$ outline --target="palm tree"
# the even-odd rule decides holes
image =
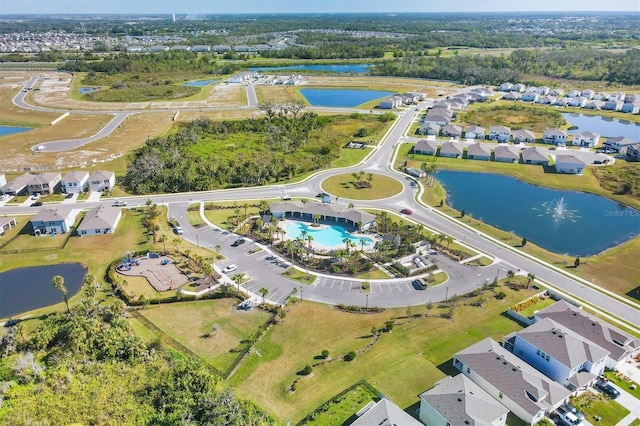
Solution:
[[[455,239],[451,236],[445,236],[445,238],[447,249],[448,249],[450,245],[454,240]]]
[[[259,202],[259,206],[260,212],[264,214],[268,209],[268,204],[266,200],[262,200]]]
[[[515,277],[515,272],[512,270],[508,270],[507,273],[507,283],[510,284],[512,279]]]
[[[346,237],[341,241],[346,244],[346,250],[347,254],[349,253],[349,249],[351,244],[352,243],[350,238]]]
[[[244,217],[246,220],[247,216],[248,218],[247,213],[248,210],[249,204],[245,202],[243,205],[244,211]]]
[[[528,273],[527,276],[528,282],[528,286],[527,286],[528,288],[532,281],[533,281],[537,278],[536,277],[534,273]]]
[[[176,246],[176,251],[179,252],[179,247],[178,245],[181,241],[181,239],[177,237],[175,239],[174,237],[172,241]]]
[[[163,253],[166,253],[166,242],[167,238],[166,234],[163,233],[158,239],[158,243],[159,242],[163,243]]]
[[[67,313],[71,313],[70,312],[67,295],[67,290],[64,284],[64,277],[63,277],[59,275],[55,275],[52,280],[52,284],[59,290],[62,295],[66,306],[67,312]]]
[[[315,214],[313,215],[314,223],[315,224],[317,224],[321,218],[321,215],[319,214]]]
[[[312,235],[307,235],[306,238],[307,244],[308,242],[308,247],[311,248],[311,244],[314,239]]]
[[[262,298],[262,302],[264,305],[265,301],[265,297],[269,294],[269,290],[267,288],[263,287],[262,286],[259,290],[260,295],[261,294]]]
[[[354,203],[349,203],[347,206],[348,209],[354,208],[355,207]]]
[[[364,250],[365,243],[364,239],[360,239],[361,251],[362,253]]]

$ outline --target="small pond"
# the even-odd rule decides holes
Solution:
[[[32,128],[25,127],[21,127],[5,126],[0,125],[0,137],[32,130]]]
[[[220,80],[216,79],[210,79],[208,80],[199,80],[182,83],[183,86],[198,87],[203,87],[214,83]]]
[[[0,318],[8,318],[17,316],[29,311],[58,303],[63,301],[62,294],[52,285],[52,278],[57,275],[63,276],[65,286],[68,291],[68,299],[78,293],[87,272],[86,267],[78,263],[67,263],[36,267],[20,268],[0,273]]]
[[[575,134],[585,131],[590,131],[605,136],[616,137],[621,136],[628,137],[635,140],[640,140],[640,125],[626,121],[602,116],[571,113],[563,113],[562,116],[574,126],[578,126],[577,130],[569,130],[568,133]]]
[[[101,87],[80,87],[78,90],[80,94],[86,94],[91,93],[97,91],[101,89]]]
[[[251,71],[263,72],[266,71],[310,71],[323,72],[344,73],[365,74],[369,72],[369,68],[373,66],[370,64],[333,64],[335,65],[327,64],[298,64],[300,65],[295,65],[275,67],[260,67],[250,68]]]
[[[300,92],[312,106],[337,107],[355,107],[364,103],[378,99],[388,97],[394,94],[393,92],[365,90],[331,89],[301,89]]]
[[[451,171],[438,171],[437,178],[446,189],[448,203],[459,211],[463,210],[474,217],[497,228],[514,233],[552,252],[577,256],[593,255],[620,244],[640,233],[640,211],[622,205],[604,197],[586,193],[564,190],[556,190],[525,183],[509,176],[495,174]]]

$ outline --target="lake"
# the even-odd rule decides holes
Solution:
[[[640,212],[603,197],[586,193],[564,190],[558,190],[532,185],[504,175],[443,170],[438,172],[436,177],[446,189],[448,203],[459,211],[463,210],[474,217],[497,228],[514,233],[552,252],[577,256],[594,255],[630,239],[640,233]]]
[[[365,74],[369,72],[369,68],[374,65],[368,64],[339,64],[335,65],[325,64],[302,64],[297,65],[274,67],[260,67],[250,68],[251,71],[261,72],[266,71],[310,71],[323,72],[344,73]]]
[[[5,126],[0,125],[0,137],[32,130],[32,128],[25,127],[21,127]]]
[[[63,301],[62,294],[52,285],[52,278],[57,275],[63,276],[65,280],[64,284],[68,291],[68,299],[79,291],[87,271],[86,267],[78,263],[66,263],[54,265],[16,269],[0,273],[0,318],[8,318],[17,316],[29,311],[58,303]]]
[[[339,107],[354,107],[376,99],[389,97],[395,93],[392,92],[365,90],[331,89],[301,89],[300,92],[312,106]]]
[[[214,83],[220,80],[216,79],[211,79],[209,80],[203,80],[191,81],[183,83],[182,84],[183,86],[198,87],[203,87]]]
[[[577,130],[569,130],[568,133],[575,134],[585,131],[589,131],[597,133],[603,136],[615,137],[620,136],[628,137],[635,140],[640,140],[640,125],[633,123],[596,115],[590,115],[571,113],[562,113],[562,116],[574,126],[578,126]]]

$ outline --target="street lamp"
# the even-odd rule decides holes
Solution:
[[[197,245],[199,248],[199,238],[198,234],[196,234]]]
[[[304,287],[300,286],[300,300],[304,299],[303,298],[302,293],[303,288]]]
[[[366,301],[365,310],[368,310],[368,298],[369,294],[366,294]]]

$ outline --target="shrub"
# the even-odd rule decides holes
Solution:
[[[496,294],[496,299],[501,300],[505,298],[507,294],[502,291],[500,291],[500,292]]]
[[[329,357],[329,350],[325,349],[323,351],[322,349],[321,355],[323,359],[325,359]]]
[[[311,374],[311,373],[313,369],[310,364],[309,366],[308,363],[299,373],[300,375],[304,375],[305,376]]]
[[[385,324],[385,328],[383,329],[387,332],[391,332],[392,331],[394,326],[394,322],[392,321],[387,321]]]
[[[355,351],[351,351],[344,356],[345,361],[351,361],[355,359],[357,355]]]

